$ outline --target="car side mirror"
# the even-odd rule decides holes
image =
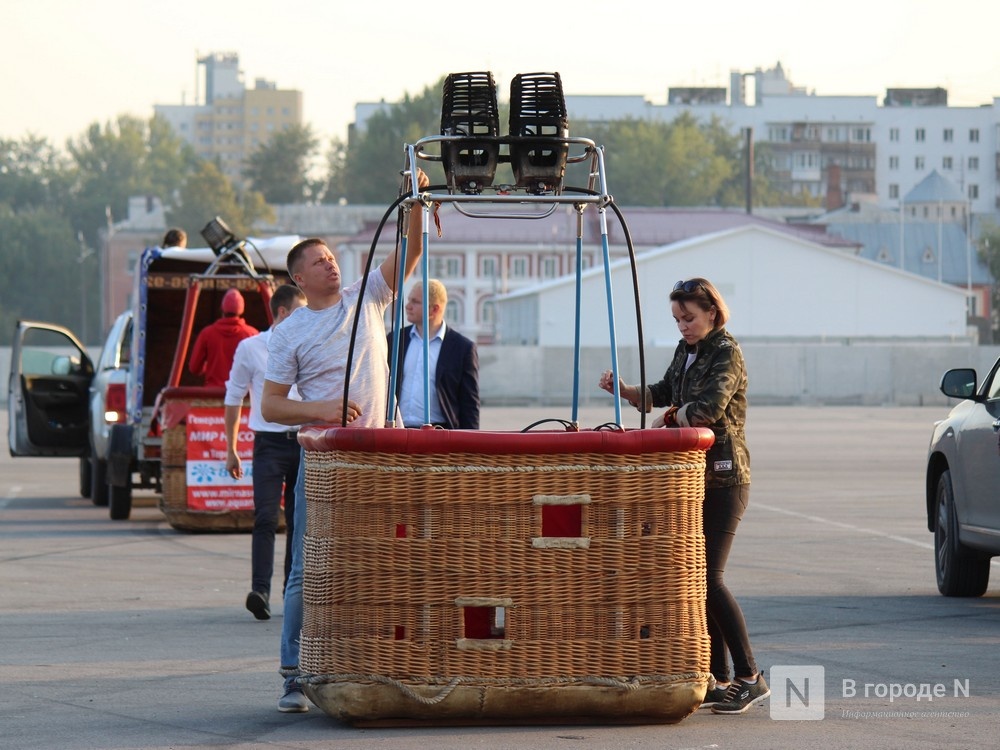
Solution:
[[[52,360],[51,370],[52,374],[60,376],[85,374],[86,370],[84,365],[78,357],[68,356],[57,356]]]
[[[53,359],[51,367],[52,374],[57,375],[68,375],[73,371],[72,358],[67,356],[58,356]]]
[[[947,396],[954,398],[967,399],[974,398],[977,391],[977,375],[975,370],[971,368],[950,369],[943,375],[939,389]]]

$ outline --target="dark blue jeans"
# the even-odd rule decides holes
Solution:
[[[710,638],[710,668],[717,681],[729,682],[729,655],[732,657],[735,677],[751,677],[757,674],[758,668],[753,656],[745,621],[741,608],[724,583],[724,571],[738,525],[747,507],[749,496],[749,484],[707,489],[703,506],[703,524],[706,550],[708,631]]]
[[[286,692],[296,686],[300,648],[300,638],[304,611],[302,595],[304,572],[304,535],[308,519],[305,486],[305,458],[301,457],[295,489],[296,496],[294,532],[290,531],[288,535],[292,544],[292,569],[287,582],[283,603],[283,617],[280,650],[280,664],[283,672],[291,669],[293,673],[285,673],[284,688]]]
[[[252,589],[269,595],[274,568],[275,535],[278,524],[281,501],[284,497],[284,511],[286,526],[283,580],[286,584],[291,566],[291,547],[294,525],[294,491],[301,451],[294,432],[283,433],[257,432],[254,439],[253,462],[254,524],[252,534]]]

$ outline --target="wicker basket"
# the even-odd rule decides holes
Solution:
[[[182,417],[163,430],[161,461],[162,494],[159,507],[173,528],[184,531],[205,531],[234,532],[251,531],[254,523],[254,510],[237,510],[215,511],[193,510],[188,507],[188,493],[186,473],[187,453],[187,423]],[[180,396],[170,399],[183,410],[202,407],[224,408],[221,397],[196,398],[189,395],[194,389],[176,389]],[[285,531],[284,513],[279,513],[278,531]]]
[[[431,430],[373,430],[348,428],[304,432],[308,521],[305,540],[304,620],[300,664],[307,695],[327,713],[354,724],[501,723],[672,723],[698,708],[709,682],[702,510],[705,458],[712,432],[695,429],[520,434]]]

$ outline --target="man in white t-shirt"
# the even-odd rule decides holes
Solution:
[[[362,279],[344,289],[337,260],[324,241],[314,238],[300,241],[288,254],[287,271],[307,297],[307,305],[295,311],[271,336],[261,411],[266,420],[290,425],[316,423],[342,424],[345,411],[348,426],[385,427],[389,374],[384,314],[394,297],[398,274],[398,248],[367,279],[364,300],[359,300]],[[285,591],[281,651],[281,672],[285,678],[284,692],[277,706],[281,712],[304,712],[309,706],[298,682],[299,639],[302,621],[303,538],[307,519],[304,486],[304,465],[301,461],[296,489],[292,568]],[[412,210],[408,230],[404,280],[410,276],[422,253],[422,210]],[[355,315],[359,317],[350,376],[350,391],[345,408],[344,391],[347,358]],[[425,174],[418,170],[418,186],[422,190],[429,184]],[[298,388],[301,402],[288,397],[292,384]]]
[[[250,401],[248,425],[254,434],[252,470],[254,510],[254,522],[251,540],[251,590],[244,605],[259,620],[270,619],[270,593],[274,564],[275,536],[283,497],[286,529],[283,581],[286,585],[291,566],[291,543],[294,527],[294,490],[301,452],[297,440],[297,427],[264,421],[260,409],[268,352],[268,342],[273,331],[292,312],[305,304],[305,296],[299,288],[291,284],[284,284],[275,289],[269,301],[273,322],[270,329],[240,342],[236,349],[226,386],[225,404],[225,428],[227,443],[226,470],[235,480],[244,476],[242,462],[237,451],[239,427],[243,400],[249,393]]]

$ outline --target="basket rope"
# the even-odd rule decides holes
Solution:
[[[577,471],[626,472],[654,472],[704,470],[705,463],[652,464],[629,466],[620,466],[581,464],[570,464],[546,466],[470,466],[466,465],[412,466],[393,466],[331,460],[329,461],[317,461],[312,464],[317,470],[326,469],[345,469],[350,470],[401,473],[437,473],[441,474],[454,473],[520,473]]]

